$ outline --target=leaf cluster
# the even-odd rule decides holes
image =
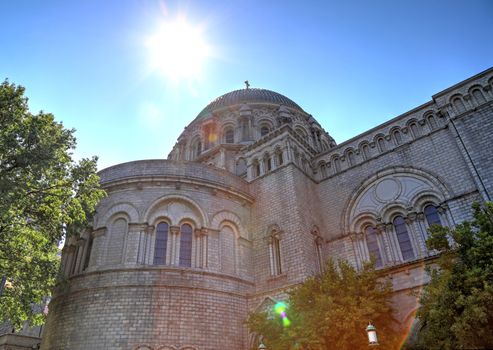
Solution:
[[[365,328],[370,320],[378,329],[380,349],[393,349],[397,340],[396,323],[392,316],[392,310],[390,302],[392,294],[392,288],[389,282],[381,279],[374,269],[372,262],[366,264],[361,271],[355,270],[349,263],[342,261],[336,263],[329,259],[322,275],[310,278],[302,284],[290,291],[287,302],[289,306],[287,314],[292,324],[288,327],[284,327],[278,318],[269,312],[250,313],[247,324],[251,331],[263,335],[265,345],[272,350],[300,349],[311,350],[338,349],[368,349],[368,340]]]
[[[56,122],[52,114],[41,112],[35,115],[30,112],[24,88],[5,81],[0,86],[0,276],[6,276],[9,283],[0,297],[0,321],[8,320],[18,327],[26,320],[35,323],[41,322],[41,316],[32,312],[33,305],[40,303],[49,293],[50,288],[55,284],[59,265],[58,245],[64,236],[76,233],[86,226],[99,200],[105,195],[99,184],[99,178],[96,173],[97,158],[83,159],[76,163],[72,158],[72,152],[76,145],[74,130],[65,129],[61,123]]]
[[[429,248],[439,250],[441,255],[437,262],[437,267],[429,270],[431,281],[424,290],[420,300],[421,306],[417,314],[423,326],[418,334],[418,343],[413,348],[418,349],[438,348],[443,349],[493,349],[493,203],[489,202],[482,205],[477,204],[473,205],[474,221],[461,223],[453,231],[447,228],[436,226],[430,230],[431,235],[427,243]]]

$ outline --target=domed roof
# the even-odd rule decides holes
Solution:
[[[217,98],[211,102],[199,113],[198,118],[217,109],[242,103],[270,103],[282,105],[299,110],[304,112],[302,108],[293,101],[285,96],[276,92],[267,89],[251,88],[236,90],[225,94]]]

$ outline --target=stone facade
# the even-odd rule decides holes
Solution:
[[[231,92],[210,103],[184,131],[166,160],[135,161],[114,166],[101,171],[101,183],[109,195],[99,204],[92,228],[69,240],[63,250],[62,263],[67,282],[58,288],[53,297],[41,347],[47,349],[210,350],[220,348],[244,350],[256,345],[257,337],[248,333],[243,323],[248,311],[268,307],[285,296],[286,289],[321,271],[326,258],[345,259],[357,267],[374,255],[382,272],[392,277],[395,291],[396,318],[407,324],[412,323],[417,300],[408,293],[426,283],[425,266],[433,262],[435,255],[424,247],[428,226],[435,221],[451,227],[471,216],[471,203],[491,199],[493,192],[493,68],[432,96],[432,100],[367,132],[338,145],[314,118],[285,96],[267,90],[248,89]]]

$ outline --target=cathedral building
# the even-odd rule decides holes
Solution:
[[[108,194],[98,205],[92,228],[67,241],[62,254],[62,268],[67,280],[53,294],[41,345],[42,349],[212,350],[217,349],[247,350],[258,345],[257,336],[249,334],[244,322],[249,311],[265,308],[286,297],[286,290],[321,272],[327,259],[345,259],[358,268],[373,255],[378,269],[392,278],[397,320],[407,325],[413,322],[418,300],[409,293],[427,282],[424,268],[437,257],[425,247],[429,225],[436,224],[452,227],[472,217],[471,203],[492,200],[493,190],[493,72],[492,68],[432,96],[430,101],[346,141],[338,144],[315,118],[287,96],[265,89],[247,88],[223,94],[207,105],[185,129],[166,159],[141,160],[115,165],[99,172],[101,183]]]

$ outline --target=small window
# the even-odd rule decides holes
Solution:
[[[262,125],[260,132],[261,130],[261,137],[262,137],[268,134],[270,131],[269,127],[264,125],[263,127]]]
[[[260,176],[260,165],[259,161],[255,159],[252,164],[253,170],[253,177],[257,177]]]
[[[334,157],[333,160],[334,166],[334,170],[336,173],[340,171],[341,170],[340,167],[340,161],[339,157]]]
[[[395,231],[404,262],[405,261],[412,259],[415,257],[413,250],[411,241],[404,218],[402,216],[398,216],[394,219],[393,223]]]
[[[323,264],[322,245],[322,241],[323,241],[321,237],[318,237],[315,241],[316,248],[317,260],[319,271],[321,274],[323,271]]]
[[[154,254],[154,265],[162,265],[166,264],[166,255],[168,236],[169,226],[166,222],[162,222],[157,225],[156,230],[156,234]]]
[[[416,138],[420,136],[419,129],[416,123],[412,123],[408,126],[410,126],[411,132],[414,138]]]
[[[384,152],[386,151],[386,147],[384,138],[382,137],[381,137],[377,139],[377,144],[380,152]]]
[[[280,241],[278,237],[273,235],[272,240],[270,247],[271,253],[271,269],[272,275],[279,275],[282,273],[281,258]]]
[[[368,144],[365,144],[361,146],[361,151],[364,159],[366,160],[370,158],[369,149],[369,148]]]
[[[180,249],[179,262],[179,266],[186,267],[191,267],[192,247],[192,241],[193,237],[192,230],[192,226],[188,224],[182,224],[180,232]]]
[[[353,166],[355,164],[354,153],[352,151],[348,151],[347,154],[348,167],[349,166]]]
[[[393,133],[393,137],[396,145],[398,145],[402,144],[402,138],[401,134],[399,130],[395,130]]]
[[[225,130],[225,143],[231,144],[229,143],[234,143],[234,130],[230,128]]]
[[[379,247],[377,236],[377,231],[375,227],[369,226],[368,226],[365,231],[366,235],[366,239],[369,255],[375,258],[375,266],[377,267],[381,267],[383,266],[382,259]]]
[[[441,225],[440,217],[438,211],[436,207],[432,205],[429,205],[425,207],[424,212],[427,222],[429,226],[434,225]]]

